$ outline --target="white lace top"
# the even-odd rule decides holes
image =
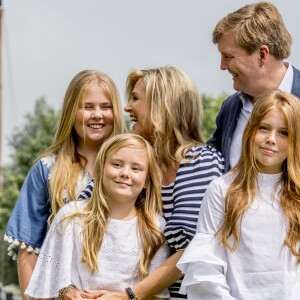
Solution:
[[[73,284],[79,289],[104,289],[114,291],[124,291],[126,287],[135,285],[139,280],[137,273],[141,251],[141,244],[137,232],[137,218],[125,221],[109,219],[107,231],[105,234],[98,256],[98,260],[99,272],[92,274],[89,272],[85,264],[81,262],[82,254],[82,243],[81,239],[82,225],[78,218],[73,218],[66,227],[66,222],[59,222],[62,218],[78,209],[82,209],[82,205],[86,205],[86,201],[78,201],[67,204],[59,211],[52,224],[43,245],[35,268],[25,295],[36,298],[48,298],[57,297],[59,290],[68,285]],[[151,262],[149,272],[153,271],[167,259],[169,255],[169,250],[167,245],[163,245],[159,250]],[[166,223],[161,216],[157,218],[159,227],[163,230]],[[165,291],[158,296],[166,298],[169,297],[168,291]]]

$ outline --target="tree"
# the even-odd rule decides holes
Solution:
[[[202,130],[204,141],[206,141],[211,137],[216,126],[215,121],[215,119],[220,109],[221,105],[225,98],[229,97],[228,96],[228,95],[224,93],[222,94],[216,98],[209,96],[205,94],[202,95],[203,111],[203,128]]]
[[[11,163],[3,169],[3,190],[0,196],[0,233],[2,238],[5,227],[18,195],[24,180],[30,168],[36,159],[45,149],[49,147],[52,142],[57,121],[58,113],[51,107],[47,105],[45,99],[41,98],[35,102],[34,112],[26,115],[23,128],[16,128],[14,134],[9,140],[9,145],[12,149],[12,153],[10,155]],[[16,263],[11,260],[6,254],[6,248],[3,243],[1,243],[0,264],[0,283],[2,280],[4,284],[11,283],[17,283],[16,267]]]

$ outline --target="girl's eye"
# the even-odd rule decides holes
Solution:
[[[102,105],[101,108],[103,110],[105,110],[112,109],[112,105],[110,104],[104,104],[106,105]]]
[[[284,130],[283,131],[279,131],[279,134],[282,136],[287,137],[288,136],[288,132]]]
[[[112,162],[112,165],[116,167],[120,167],[121,165],[121,163],[117,162]]]
[[[259,129],[261,131],[268,131],[268,128],[265,126],[261,126],[263,125],[259,126],[258,130]]]
[[[91,105],[86,104],[84,107],[84,108],[90,110],[88,109],[93,109],[93,106]]]
[[[136,171],[140,171],[141,169],[138,167],[133,167],[132,170]]]

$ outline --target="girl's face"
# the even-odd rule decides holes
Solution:
[[[125,112],[130,113],[130,119],[132,123],[133,121],[133,126],[132,128],[133,132],[139,134],[143,136],[147,139],[151,139],[151,133],[150,124],[144,120],[146,120],[146,99],[143,82],[143,80],[141,77],[136,83],[134,88],[132,92],[132,96],[130,100],[127,104],[125,108],[124,107]]]
[[[97,84],[92,84],[88,89],[82,103],[79,106],[76,116],[74,127],[78,137],[79,142],[79,146],[98,147],[104,140],[110,136],[113,130],[114,126],[114,117],[112,104],[110,100],[105,93],[102,87]]]
[[[272,174],[278,173],[282,171],[283,162],[286,160],[288,152],[288,131],[287,126],[286,119],[282,111],[278,109],[275,109],[266,114],[266,115],[262,120],[256,132],[254,140],[255,148],[255,157],[261,173],[265,173]]]
[[[127,206],[129,205],[134,207],[135,202],[142,189],[146,187],[147,181],[149,159],[147,154],[146,149],[135,148],[131,147],[123,147],[109,155],[106,160],[104,167],[103,182],[103,186],[105,190],[105,193],[108,199],[109,206],[112,208],[116,206]]]

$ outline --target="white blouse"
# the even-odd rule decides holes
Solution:
[[[59,290],[73,283],[79,290],[88,289],[95,290],[100,289],[104,289],[112,291],[125,291],[126,287],[133,286],[140,281],[137,274],[142,246],[137,231],[137,217],[126,221],[113,219],[109,219],[108,226],[98,256],[98,261],[99,271],[93,274],[88,271],[86,264],[81,262],[82,254],[82,224],[78,218],[72,218],[68,224],[60,220],[85,205],[87,201],[74,201],[62,207],[56,216],[51,226],[41,250],[33,273],[28,287],[25,292],[25,295],[36,298],[49,298],[58,297]],[[169,249],[165,243],[158,251],[152,260],[149,268],[149,272],[153,271],[165,261],[169,255]],[[163,232],[165,222],[162,217],[157,217],[158,225]],[[158,295],[163,298],[169,298],[168,290]]]
[[[278,184],[282,174],[259,174],[259,184],[261,193],[257,193],[256,197],[250,208],[244,214],[243,219],[240,223],[240,240],[238,246],[233,253],[221,246],[215,235],[221,225],[224,215],[224,198],[233,178],[231,172],[216,179],[210,184],[204,197],[200,212],[197,231],[196,235],[184,253],[177,266],[185,275],[180,291],[187,294],[190,300],[199,299],[203,300],[226,299],[267,300],[295,300],[300,298],[300,268],[296,258],[284,243],[287,230],[287,223],[279,202],[280,194],[280,184]],[[229,240],[229,244],[233,245],[232,236]]]

